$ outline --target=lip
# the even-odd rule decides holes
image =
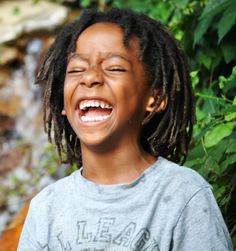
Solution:
[[[111,102],[104,98],[96,96],[86,96],[88,97],[83,97],[78,100],[76,104],[76,108],[78,117],[78,121],[81,126],[92,126],[96,125],[96,126],[104,123],[108,121],[111,117],[113,113],[114,107],[111,103]],[[96,120],[90,121],[85,121],[81,118],[83,114],[83,113],[80,108],[80,103],[83,101],[94,101],[103,102],[107,104],[112,107],[110,114],[105,118],[101,120],[95,121]]]

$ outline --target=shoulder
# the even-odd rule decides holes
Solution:
[[[41,191],[31,200],[31,204],[30,206],[32,210],[35,209],[38,211],[38,207],[40,204],[40,210],[47,210],[57,206],[58,202],[61,202],[69,199],[73,189],[74,179],[75,174],[78,171],[76,171],[69,176],[65,177],[46,187]]]
[[[165,193],[174,194],[176,197],[183,198],[186,203],[193,196],[200,191],[203,190],[207,191],[211,188],[210,184],[199,174],[194,170],[184,166],[181,166],[168,160],[164,158],[160,158],[157,164],[156,173],[160,172],[159,179],[159,185]]]
[[[192,186],[197,187],[206,186],[210,186],[204,178],[194,170],[185,166],[180,166],[180,165],[161,157],[160,158],[159,163],[157,162],[160,168],[162,174],[164,178],[177,184],[183,184]],[[158,167],[156,170],[158,171]]]

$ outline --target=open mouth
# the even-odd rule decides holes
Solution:
[[[81,100],[79,104],[79,115],[82,122],[100,122],[105,120],[109,118],[112,112],[112,108],[113,109],[111,105],[104,101],[98,100]]]

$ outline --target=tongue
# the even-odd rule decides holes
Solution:
[[[87,116],[91,117],[100,116],[110,115],[109,114],[111,113],[111,109],[94,108],[93,108],[89,108],[88,111],[87,110],[84,114],[84,116],[88,117]]]

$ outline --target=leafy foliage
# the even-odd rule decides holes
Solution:
[[[186,165],[193,168],[202,174],[213,186],[216,197],[220,205],[231,230],[235,227],[236,222],[235,216],[232,216],[232,212],[229,212],[229,208],[233,194],[235,191],[236,174],[234,169],[236,162],[236,134],[235,129],[236,107],[235,100],[227,99],[222,93],[222,97],[217,97],[212,91],[211,87],[204,88],[201,93],[197,91],[195,86],[195,91],[198,98],[197,101],[197,116],[198,122],[195,127],[194,133],[194,137]],[[227,78],[220,76],[216,82],[218,86],[224,93],[231,84],[231,82],[236,80],[236,67],[234,67],[231,75]],[[197,82],[198,74],[193,76],[193,82]],[[232,236],[236,234],[233,231]]]
[[[8,177],[0,183],[0,208],[8,207],[9,200],[14,197],[21,196],[24,200],[29,197],[36,192],[38,188],[43,186],[40,182],[45,182],[45,178],[43,181],[42,177],[46,178],[53,175],[57,172],[58,168],[59,159],[53,146],[49,144],[43,149],[46,154],[41,157],[40,161],[37,166],[32,166],[31,160],[32,150],[27,144],[27,142],[19,141],[20,142],[15,142],[16,146],[24,152],[25,161],[29,163],[29,168],[27,168],[27,174],[23,168],[20,172],[14,172],[10,173]],[[36,189],[36,183],[38,187]]]

